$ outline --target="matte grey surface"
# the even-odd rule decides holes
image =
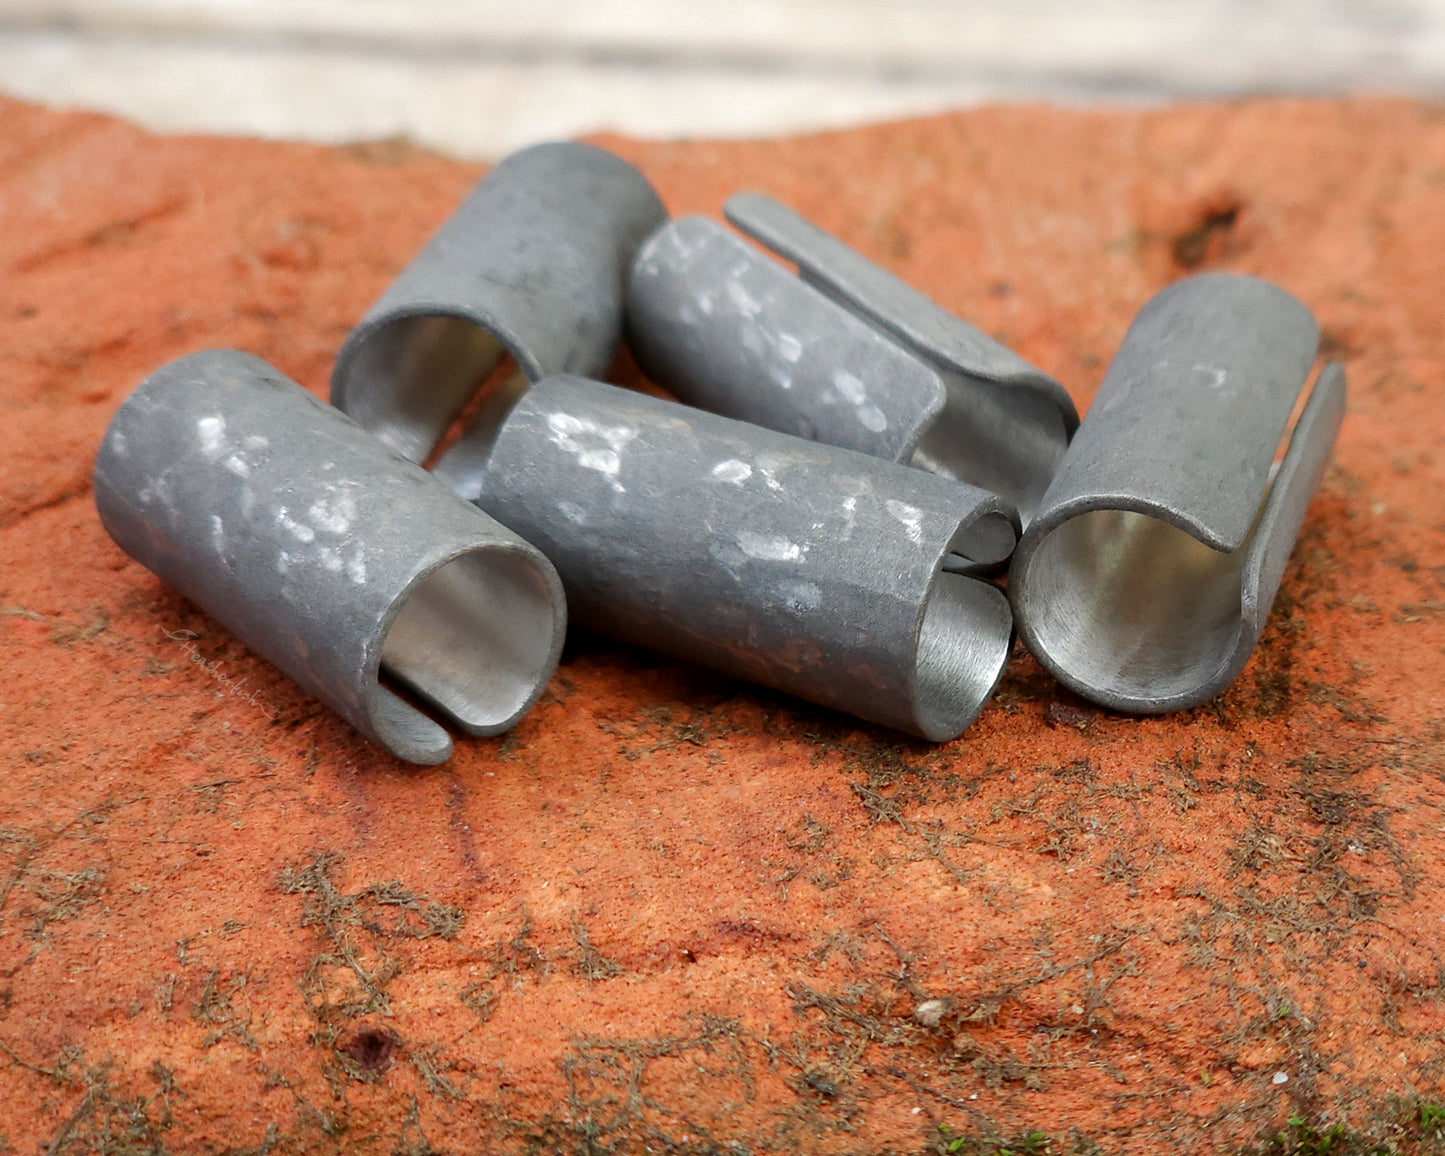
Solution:
[[[95,501],[105,528],[120,546],[367,735],[402,759],[419,763],[443,762],[453,750],[447,731],[380,681],[385,679],[470,734],[495,734],[512,726],[537,700],[556,664],[565,630],[565,599],[556,571],[539,551],[385,447],[350,420],[254,356],[215,350],[174,361],[145,380],[120,407],[105,434],[95,469]]]
[[[1079,694],[1116,709],[1152,714],[1194,706],[1218,694],[1238,676],[1256,645],[1312,493],[1320,482],[1344,414],[1344,372],[1335,364],[1321,372],[1277,469],[1275,456],[1317,353],[1319,330],[1307,308],[1281,289],[1248,277],[1212,273],[1178,282],[1149,301],[1131,327],[1011,566],[1010,593],[1022,638],[1042,663]]]
[[[806,441],[598,382],[560,375],[540,381],[520,399],[495,437],[481,484],[481,505],[546,551],[562,575],[574,620],[602,633],[713,667],[926,739],[952,739],[975,718],[998,682],[1009,653],[1012,629],[1006,598],[992,585],[942,568],[954,552],[984,564],[1002,562],[1012,550],[1019,523],[1013,507],[993,494],[858,453]]]
[[[751,193],[730,199],[726,214],[732,223],[799,267],[797,278],[715,222],[699,217],[682,218],[660,229],[640,250],[629,278],[627,326],[630,343],[644,372],[687,403],[789,433],[912,465],[1001,494],[1017,505],[1027,522],[1078,424],[1077,412],[1063,387],[1016,355],[773,200]]]
[[[624,279],[638,245],[668,218],[654,190],[632,165],[601,149],[579,143],[546,143],[512,154],[494,167],[376,303],[344,344],[332,376],[331,402],[404,456],[422,462],[501,356],[509,353],[528,379],[561,372],[602,374],[614,355],[621,331]]]

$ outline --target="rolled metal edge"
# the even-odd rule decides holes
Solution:
[[[800,279],[887,334],[940,373],[945,389],[945,403],[923,427],[909,463],[1002,494],[1017,506],[1026,527],[1080,423],[1074,401],[1060,383],[993,338],[775,200],[756,193],[742,193],[729,198],[724,212],[729,222],[773,252],[797,265]]]

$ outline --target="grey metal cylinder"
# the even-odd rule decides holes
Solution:
[[[481,382],[506,353],[514,358],[521,373],[501,387],[516,393],[530,380],[560,372],[600,375],[612,359],[620,336],[626,272],[640,243],[668,217],[650,183],[633,166],[600,148],[577,143],[546,143],[511,154],[495,166],[376,303],[343,345],[332,376],[331,401],[408,460],[423,461]]]
[[[740,195],[727,202],[728,220],[799,267],[798,277],[712,220],[687,216],[663,226],[639,251],[628,282],[628,340],[643,372],[686,403],[778,430],[925,469],[999,493],[1017,505],[1026,524],[1079,423],[1069,395],[1052,378],[775,201],[758,195]]]
[[[556,571],[539,551],[382,445],[352,421],[255,357],[233,351],[213,351],[182,358],[149,376],[119,408],[102,441],[94,475],[95,500],[103,525],[119,546],[395,756],[414,763],[441,763],[453,750],[448,732],[407,698],[422,703],[469,734],[490,735],[511,727],[536,701],[556,665],[565,631],[565,599]]]
[[[1274,285],[1248,277],[1214,274],[1179,281],[1150,300],[1134,321],[1012,562],[1009,591],[1023,640],[1043,664],[1077,693],[1114,709],[1153,714],[1197,705],[1219,693],[1239,675],[1258,641],[1309,501],[1324,472],[1346,404],[1344,374],[1335,364],[1322,370],[1276,467],[1277,450],[1309,374],[1320,341],[1317,325],[1305,306]]]
[[[496,433],[481,481],[480,505],[543,548],[561,572],[575,621],[614,637],[700,663],[935,742],[954,737],[972,722],[997,684],[1009,654],[1013,629],[1006,598],[995,586],[942,568],[954,552],[983,564],[1001,562],[1012,551],[1019,523],[1013,507],[993,494],[862,454],[798,439],[631,391],[564,375],[534,384]]]

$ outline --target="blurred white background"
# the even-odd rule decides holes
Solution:
[[[156,128],[342,141],[403,135],[455,155],[489,158],[532,140],[610,128],[648,137],[773,135],[932,111],[981,101],[1150,102],[1190,96],[1378,91],[1445,96],[1445,0],[782,0],[0,0],[0,91],[35,101],[113,111]]]

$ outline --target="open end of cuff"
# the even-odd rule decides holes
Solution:
[[[355,346],[345,352],[332,385],[332,399],[345,413],[395,451],[414,462],[424,462],[445,431],[505,351],[503,345],[490,333],[472,321],[454,316],[423,314],[398,317],[358,334]]]
[[[1186,532],[1146,514],[1120,510],[1094,510],[1074,516],[1049,532],[1034,550],[1019,588],[1026,600],[1028,642],[1083,694],[1120,709],[1145,711],[1175,708],[1210,683],[1232,657],[1241,631],[1241,569],[1247,551],[1220,552],[1204,544]]]
[[[560,589],[532,555],[510,546],[480,548],[456,557],[429,575],[411,591],[389,629],[381,651],[381,671],[423,702],[432,705],[471,734],[497,734],[513,725],[539,696],[555,666],[560,648]]]

